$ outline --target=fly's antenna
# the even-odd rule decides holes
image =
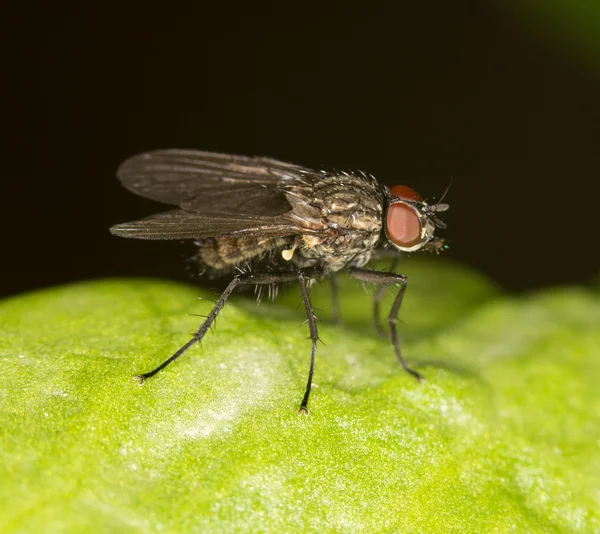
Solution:
[[[443,201],[448,193],[452,185],[453,181],[453,177],[451,175],[450,180],[450,181],[448,185],[440,199],[436,202],[435,206],[440,206],[440,208],[433,210],[436,211],[445,211],[448,209],[448,205],[443,204]]]
[[[429,216],[436,227],[442,229],[446,229],[447,225],[437,217],[433,216],[434,213],[438,213],[443,212],[449,209],[449,205],[442,203],[447,194],[453,182],[453,178],[450,176],[450,182],[444,192],[439,201],[434,204],[430,205],[426,208],[430,215]]]

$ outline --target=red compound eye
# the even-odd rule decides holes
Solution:
[[[415,210],[410,206],[402,202],[397,202],[389,205],[386,218],[387,234],[390,240],[399,247],[406,248],[411,248],[420,242],[421,238],[422,227],[421,222]]]
[[[415,201],[419,201],[419,202],[423,201],[422,196],[413,189],[407,186],[401,185],[397,185],[392,187],[391,188],[391,192],[394,196],[403,200]]]

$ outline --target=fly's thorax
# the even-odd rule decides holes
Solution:
[[[333,272],[351,265],[362,265],[368,260],[381,235],[384,206],[384,196],[378,183],[368,176],[358,176],[347,174],[328,175],[320,182],[307,190],[295,189],[288,196],[288,201],[292,204],[294,216],[308,231],[297,237],[295,245],[294,263],[300,267],[317,265],[325,271]]]

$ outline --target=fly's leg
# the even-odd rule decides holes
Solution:
[[[259,275],[248,273],[235,276],[223,292],[211,311],[203,323],[194,334],[192,338],[169,358],[152,371],[134,377],[140,384],[144,383],[146,379],[151,378],[178,358],[196,343],[201,341],[207,332],[232,293],[236,288],[251,285],[263,285],[294,281],[299,275],[293,272],[289,273],[257,274]]]
[[[331,299],[332,321],[337,325],[341,325],[340,311],[339,302],[339,286],[337,277],[335,275],[331,275],[329,279],[330,281],[331,295]]]
[[[308,378],[306,388],[298,413],[301,414],[308,415],[308,402],[311,390],[315,362],[316,346],[319,339],[318,334],[316,318],[314,314],[312,305],[310,299],[308,288],[309,281],[304,272],[298,271],[297,276],[299,281],[302,297],[306,312],[312,346],[311,351],[311,357]]]
[[[407,279],[404,275],[390,272],[377,271],[359,268],[350,268],[348,274],[359,280],[379,285],[384,284],[395,284],[400,286],[388,316],[388,321],[390,328],[392,341],[397,358],[404,370],[420,381],[424,378],[421,375],[409,367],[402,354],[400,347],[397,330],[397,316],[402,303],[407,284]]]
[[[377,289],[374,296],[373,317],[375,329],[378,334],[383,337],[387,337],[386,333],[383,327],[381,320],[380,309],[380,305],[386,294],[387,287],[385,283],[382,283]],[[390,265],[389,271],[393,273],[398,265],[399,257],[395,256],[392,261]]]

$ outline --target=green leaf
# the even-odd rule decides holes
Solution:
[[[354,281],[342,282],[344,325],[318,324],[325,346],[319,345],[310,417],[296,415],[306,379],[310,348],[298,290],[292,287],[277,301],[255,306],[252,300],[238,295],[226,307],[214,334],[140,388],[131,377],[153,368],[183,344],[201,319],[190,314],[208,312],[212,293],[177,284],[150,280],[110,280],[75,284],[20,296],[0,303],[0,475],[0,532],[442,532],[600,532],[600,358],[600,299],[597,293],[580,288],[555,289],[519,297],[505,296],[479,274],[436,258],[402,263],[410,281],[401,315],[404,353],[411,364],[427,377],[420,385],[398,367],[389,341],[371,333],[372,296]],[[317,284],[311,292],[320,317],[328,317],[328,285]]]

